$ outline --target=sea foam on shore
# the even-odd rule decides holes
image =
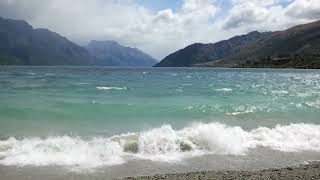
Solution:
[[[157,161],[164,162],[176,162],[184,159],[207,154],[236,155],[245,155],[251,149],[259,147],[288,152],[311,151],[320,152],[320,125],[306,124],[302,124],[278,125],[272,128],[265,127],[261,127],[247,131],[240,127],[233,127],[218,123],[211,123],[207,124],[197,123],[179,130],[174,130],[170,125],[166,125],[146,131],[116,135],[111,137],[94,137],[88,138],[65,136],[59,136],[43,138],[37,137],[16,138],[12,137],[6,140],[0,141],[0,164],[7,166],[23,166],[27,165],[40,166],[59,165],[57,166],[75,167],[81,169],[90,169],[101,166],[112,166],[122,164],[132,159]]]

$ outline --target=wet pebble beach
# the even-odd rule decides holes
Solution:
[[[247,180],[275,180],[279,179],[286,180],[320,180],[320,162],[311,162],[303,165],[294,166],[279,168],[275,168],[259,170],[237,171],[231,171],[227,170],[223,171],[213,171],[193,172],[170,174],[150,176],[136,177],[128,177],[123,180],[164,180],[162,179],[171,180],[230,180],[236,180],[240,179]]]

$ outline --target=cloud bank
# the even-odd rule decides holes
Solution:
[[[183,0],[181,7],[174,10],[170,7],[156,12],[146,8],[141,4],[134,0],[47,0],[0,0],[0,15],[7,18],[20,19],[26,20],[35,27],[47,28],[51,30],[59,33],[82,45],[93,39],[98,40],[115,40],[122,44],[139,48],[159,59],[161,59],[167,55],[190,44],[197,42],[207,43],[214,42],[251,31],[256,30],[264,31],[281,30],[295,25],[320,19],[320,0],[314,0],[215,0]]]

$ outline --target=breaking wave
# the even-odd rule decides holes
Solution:
[[[208,123],[210,124],[197,123],[176,131],[169,125],[165,125],[161,127],[142,132],[122,134],[109,137],[93,137],[89,139],[85,139],[80,137],[60,136],[43,138],[36,137],[19,139],[12,137],[8,139],[0,141],[0,164],[7,166],[23,166],[27,165],[44,166],[55,165],[85,169],[103,166],[110,166],[122,164],[132,159],[140,159],[165,162],[176,162],[187,158],[209,154],[236,155],[244,155],[251,149],[259,147],[268,148],[285,152],[311,151],[320,152],[320,125],[303,124],[278,125],[273,128],[261,127],[248,131],[245,130],[240,127],[232,127],[218,123]]]
[[[220,89],[215,89],[215,91],[229,92],[233,90],[234,89],[228,88],[222,88]]]
[[[320,109],[320,99],[315,100],[317,101],[306,102],[305,104],[310,107],[317,109]]]
[[[102,90],[125,90],[128,88],[126,87],[96,87],[97,89]]]

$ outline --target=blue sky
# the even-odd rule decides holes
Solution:
[[[138,3],[150,10],[156,12],[161,10],[170,8],[171,9],[176,10],[181,7],[182,3],[183,3],[182,0],[136,0]]]

